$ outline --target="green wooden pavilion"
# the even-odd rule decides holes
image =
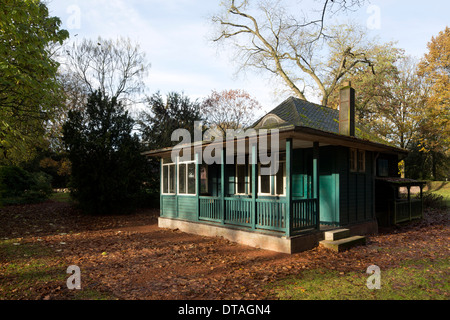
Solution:
[[[381,177],[398,177],[398,162],[407,155],[406,151],[393,146],[382,140],[369,136],[363,128],[355,124],[355,92],[350,83],[346,83],[340,93],[340,108],[337,110],[290,97],[254,124],[255,136],[238,138],[235,142],[245,144],[246,155],[244,160],[229,164],[225,159],[230,156],[224,141],[202,143],[196,146],[190,145],[192,157],[187,160],[173,159],[171,155],[173,147],[145,152],[147,157],[159,157],[161,161],[161,185],[159,226],[207,236],[218,236],[247,245],[287,253],[292,253],[314,248],[323,237],[323,230],[346,227],[354,234],[370,234],[378,231],[375,197],[376,178]],[[278,146],[278,171],[272,175],[262,175],[261,170],[264,166],[256,157],[261,132],[268,132],[270,137],[275,128],[277,132]],[[220,145],[219,163],[206,164],[203,160],[199,151],[214,145]]]

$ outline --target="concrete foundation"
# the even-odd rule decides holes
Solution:
[[[288,238],[284,236],[262,232],[247,231],[242,229],[234,228],[228,225],[224,226],[211,223],[197,222],[160,217],[158,221],[158,227],[166,229],[178,229],[183,232],[204,236],[217,237],[222,237],[230,241],[257,248],[290,254],[306,251],[318,246],[319,242],[324,239],[324,231],[313,230]],[[369,234],[377,232],[377,226],[375,220],[375,227],[371,221],[366,223],[345,227],[350,230],[350,234]]]

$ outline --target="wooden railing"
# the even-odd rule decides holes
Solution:
[[[267,199],[257,199],[256,202],[257,203],[256,222],[257,228],[272,230],[277,231],[286,231],[286,204],[283,200]]]
[[[227,197],[223,198],[223,202],[224,208],[222,208],[222,199],[219,197],[199,196],[199,220],[218,222],[227,225],[232,225],[240,227],[260,229],[287,233],[288,229],[288,220],[287,203],[285,198],[272,199],[258,198],[255,202],[256,212],[253,213],[254,204],[252,198],[238,197]],[[300,231],[317,227],[317,199],[303,199],[301,200],[293,200],[291,205],[290,230],[295,233]]]
[[[247,226],[251,226],[252,222],[252,198],[238,198],[228,197],[224,199],[225,203],[225,223],[228,224]]]
[[[409,221],[413,219],[421,218],[423,214],[422,205],[422,200],[418,199],[411,199],[410,201],[406,200],[398,201],[394,201],[393,206],[394,215],[393,218],[393,224]]]
[[[199,220],[205,220],[210,221],[221,222],[223,219],[223,211],[221,208],[221,203],[220,198],[214,197],[208,197],[200,196],[199,199]]]
[[[297,231],[314,228],[317,226],[317,199],[303,199],[301,200],[293,200],[292,205],[292,219],[291,217],[292,225],[292,230]]]

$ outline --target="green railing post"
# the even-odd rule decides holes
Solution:
[[[313,145],[313,196],[316,201],[316,229],[320,230],[320,199],[319,170],[319,142],[314,142]]]
[[[197,213],[195,219],[197,221],[199,220],[201,207],[200,206],[200,193],[201,189],[200,178],[200,164],[201,160],[200,153],[196,151],[195,156],[195,173],[196,193],[196,201]]]
[[[421,209],[421,218],[423,218],[423,186],[421,183],[420,188],[420,193]]]
[[[292,211],[293,213],[292,206],[292,165],[293,161],[292,154],[292,138],[288,138],[286,141],[286,219],[285,223],[286,233],[286,237],[290,237],[292,233]]]
[[[161,157],[160,166],[160,216],[162,216],[164,215],[163,200],[163,183],[164,185],[163,178],[163,160]],[[169,177],[168,178],[169,180]]]
[[[394,201],[394,224],[397,224],[397,201]]]
[[[410,186],[407,186],[408,196],[409,213],[409,221],[413,220],[412,219],[412,208],[411,203],[410,190]]]
[[[175,205],[176,217],[179,217],[178,202],[178,166],[179,156],[176,156],[175,167],[175,181],[174,185],[175,197]]]
[[[257,205],[257,202],[256,202],[258,190],[257,191],[258,185],[257,180],[258,174],[257,169],[258,171],[257,160],[257,145],[256,143],[251,146],[251,152],[252,162],[251,160],[252,176],[251,180],[252,186],[252,202],[251,209],[252,207],[251,214],[251,226],[254,231],[256,228]]]
[[[226,210],[225,205],[225,147],[226,146],[222,145],[221,154],[221,185],[220,200],[221,214],[222,216],[221,220],[221,224],[225,224],[225,218],[226,220],[225,214]]]

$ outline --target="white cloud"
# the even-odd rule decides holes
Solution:
[[[203,98],[210,94],[211,90],[242,89],[248,92],[262,104],[265,110],[270,110],[287,96],[274,96],[274,88],[277,84],[269,86],[267,81],[262,77],[251,73],[234,78],[235,65],[230,62],[230,54],[226,51],[226,47],[217,54],[216,49],[207,42],[206,37],[210,31],[210,25],[207,16],[213,11],[217,10],[219,1],[179,0],[154,0],[144,1],[132,0],[128,1],[120,0],[78,0],[70,1],[54,0],[48,4],[53,14],[60,17],[64,23],[63,27],[67,28],[71,13],[66,10],[71,6],[79,7],[80,17],[80,29],[69,29],[72,39],[91,38],[115,38],[119,36],[128,37],[140,44],[142,50],[146,52],[147,58],[151,65],[146,82],[148,86],[148,94],[154,93],[159,89],[163,94],[172,91],[182,92],[194,98]]]

